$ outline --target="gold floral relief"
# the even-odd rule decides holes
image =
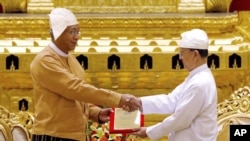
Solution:
[[[0,2],[2,5],[4,12],[5,13],[25,13],[27,10],[27,0],[0,0]]]

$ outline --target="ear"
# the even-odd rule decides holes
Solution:
[[[200,56],[200,55],[198,50],[194,50],[194,55],[196,56]]]

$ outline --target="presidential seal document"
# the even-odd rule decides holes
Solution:
[[[113,111],[115,111],[110,114],[110,133],[128,133],[132,132],[132,129],[137,128],[138,128],[144,125],[144,117],[139,110],[132,112],[127,112],[125,111],[121,108],[113,108]]]

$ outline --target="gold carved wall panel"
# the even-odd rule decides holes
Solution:
[[[130,0],[76,0],[72,1],[68,0],[69,1],[61,0],[4,0],[0,0],[0,2],[2,5],[4,13],[27,13],[25,12],[32,13],[48,13],[52,8],[57,7],[64,7],[68,8],[72,10],[76,13],[175,13],[187,8],[191,9],[193,7],[197,9],[193,12],[200,12],[200,9],[206,9],[202,12],[228,12],[228,10],[232,0],[196,0],[194,6],[192,0],[136,0],[138,1]],[[199,3],[200,3],[204,6],[200,7],[194,7]],[[187,12],[189,11],[183,10]]]
[[[81,55],[85,55],[89,61],[88,69],[85,70],[88,82],[96,86],[115,90],[124,93],[131,93],[137,96],[151,95],[159,93],[168,93],[176,86],[183,81],[187,74],[184,69],[172,69],[172,60],[174,56],[178,55],[178,44],[180,33],[191,28],[201,28],[207,31],[211,40],[210,45],[210,55],[214,55],[219,58],[219,68],[210,67],[215,76],[218,87],[218,92],[219,102],[228,97],[231,92],[240,87],[250,84],[249,47],[250,36],[249,35],[249,12],[231,13],[206,13],[180,14],[172,12],[177,10],[177,1],[124,1],[124,3],[119,3],[120,1],[111,0],[106,3],[101,3],[101,1],[84,1],[78,0],[70,1],[53,1],[54,6],[73,5],[67,7],[75,10],[79,22],[82,33],[75,52],[71,52],[76,56]],[[29,72],[29,64],[37,52],[48,44],[50,40],[48,18],[47,14],[5,14],[5,16],[0,16],[0,80],[0,103],[14,111],[19,111],[19,103],[24,97],[29,103],[29,110],[33,112],[32,93],[32,84]],[[6,70],[6,58],[10,55],[14,55],[19,58],[19,69]],[[121,58],[120,69],[108,69],[108,57],[112,55],[116,55]],[[140,66],[140,57],[146,54],[153,58],[151,70],[148,64],[142,68]],[[240,56],[241,60],[240,67],[229,68],[230,61],[229,57],[233,55]],[[80,8],[85,5],[91,5],[90,7]],[[80,10],[85,10],[84,13],[79,13]],[[155,10],[159,13],[149,13]],[[108,11],[111,14],[103,14]],[[157,6],[161,2],[162,6]]]

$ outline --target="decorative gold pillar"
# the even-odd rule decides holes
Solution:
[[[52,0],[30,0],[27,7],[27,13],[49,13],[54,7],[54,2],[53,4]]]
[[[181,13],[205,13],[205,7],[204,0],[180,0],[180,3],[178,5],[178,12]]]

